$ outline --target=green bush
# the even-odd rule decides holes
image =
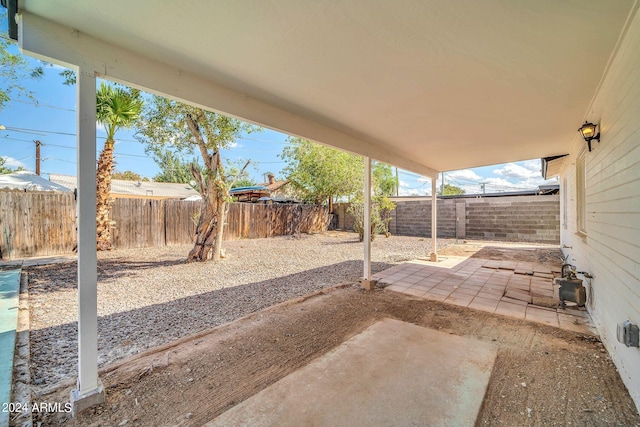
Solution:
[[[396,204],[385,196],[373,196],[370,213],[371,217],[371,240],[373,241],[377,234],[384,234],[386,238],[390,236],[388,225],[392,218],[391,213],[395,208]],[[349,214],[353,215],[354,219],[354,230],[359,234],[359,241],[364,241],[364,200],[359,197],[352,201],[347,210]]]

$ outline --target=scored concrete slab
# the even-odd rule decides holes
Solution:
[[[371,326],[356,336],[217,417],[205,426],[348,426],[355,425],[378,426],[409,426],[418,425],[441,426],[465,426],[474,424],[483,400],[496,355],[495,347],[487,342],[440,332],[393,319],[385,319]]]

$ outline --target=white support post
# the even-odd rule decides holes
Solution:
[[[431,231],[432,251],[430,255],[430,262],[438,262],[437,247],[437,201],[436,182],[436,178],[432,177],[432,200]]]
[[[104,402],[104,390],[98,378],[97,327],[97,257],[96,234],[96,74],[93,67],[80,65],[77,72],[77,207],[78,241],[78,372],[77,389],[71,392],[72,409],[75,414],[86,408]]]
[[[369,290],[373,289],[374,285],[371,279],[371,158],[367,156],[363,159],[365,164],[364,171],[364,219],[363,223],[364,261],[364,271],[362,283],[363,288]]]

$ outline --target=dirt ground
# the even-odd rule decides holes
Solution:
[[[199,426],[326,353],[381,319],[391,318],[453,334],[494,342],[498,347],[498,352],[482,407],[475,425],[558,425],[599,426],[603,425],[640,426],[640,416],[603,345],[593,336],[581,335],[547,326],[414,297],[383,289],[368,292],[353,284],[324,289],[308,296],[290,300],[215,328],[148,351],[102,369],[99,374],[106,390],[106,403],[88,410],[73,419],[65,412],[34,412],[34,425],[101,426]],[[523,248],[508,244],[494,245],[475,242],[461,243],[441,250],[443,256],[470,256],[488,259],[530,261],[559,266],[559,249],[547,246]],[[72,383],[37,398],[32,403],[61,404],[67,403]]]
[[[139,425],[144,426],[199,426],[342,343],[380,319],[392,318],[462,336],[468,336],[497,343],[499,350],[477,425],[572,425],[587,426],[616,425],[627,426],[640,425],[640,417],[603,345],[595,339],[554,328],[399,294],[388,290],[364,291],[356,285],[326,289],[307,297],[291,300],[204,333],[147,352],[100,371],[107,393],[106,404],[85,411],[73,420],[65,413],[38,413],[36,419],[46,425],[93,426]],[[71,386],[40,397],[40,402],[67,402]]]
[[[546,265],[550,267],[560,267],[562,264],[562,252],[557,247],[548,245],[517,244],[504,242],[463,241],[451,244],[439,251],[439,255],[446,256],[460,256],[493,260],[518,261],[534,262]]]

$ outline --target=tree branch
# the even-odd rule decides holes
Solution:
[[[240,171],[234,176],[229,186],[230,189],[235,183],[243,174],[251,162],[251,160],[247,160],[247,161]]]
[[[202,156],[206,169],[211,170],[213,169],[213,157],[216,153],[214,155],[210,155],[198,124],[197,119],[194,119],[191,114],[186,114],[186,122],[188,127],[195,139]]]
[[[205,193],[205,183],[203,178],[202,173],[197,167],[195,163],[191,163],[190,166],[191,172],[199,188],[201,193]],[[201,194],[204,199],[205,194]]]

